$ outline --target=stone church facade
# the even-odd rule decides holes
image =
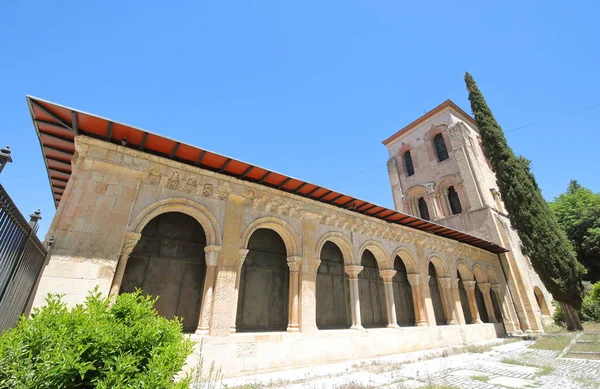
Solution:
[[[370,204],[364,207],[348,196],[318,189],[302,193],[305,182],[292,190],[285,189],[294,179],[287,177],[277,185],[267,185],[269,173],[250,181],[252,166],[237,175],[227,174],[238,161],[223,157],[221,168],[203,168],[204,150],[194,164],[185,162],[184,154],[192,148],[177,142],[170,155],[151,150],[159,137],[137,129],[29,97],[30,109],[43,151],[58,210],[47,235],[54,237],[54,246],[37,290],[34,306],[41,306],[46,293],[63,293],[69,305],[80,303],[95,286],[110,297],[139,288],[158,297],[157,310],[162,316],[182,318],[184,331],[203,345],[204,361],[213,361],[228,376],[376,356],[465,343],[541,330],[541,316],[531,288],[539,281],[512,245],[513,234],[505,217],[473,182],[483,178],[492,190],[495,185],[488,176],[464,176],[462,158],[472,152],[462,142],[477,137],[471,119],[451,110],[423,121],[422,126],[388,142],[391,158],[388,164],[397,209],[405,213],[417,214],[420,199],[424,197],[434,224]],[[431,155],[416,137],[427,125],[428,139],[440,132],[448,145],[449,162],[440,169],[426,167]],[[415,179],[403,177],[399,159],[408,146],[414,156]],[[439,205],[450,186],[457,192],[463,214],[448,216],[453,204]],[[444,227],[439,224],[474,232],[497,245]],[[489,219],[506,227],[487,230]],[[411,220],[411,227],[388,220]],[[445,187],[436,198],[429,194]],[[421,193],[412,188],[423,182]],[[471,220],[476,222],[474,229],[466,226]],[[118,133],[128,134],[116,142]]]

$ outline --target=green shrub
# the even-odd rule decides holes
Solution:
[[[180,320],[169,320],[159,316],[155,309],[155,299],[143,296],[140,292],[119,295],[114,306],[96,290],[88,296],[85,303],[69,310],[59,295],[48,295],[46,307],[35,310],[29,319],[22,318],[16,327],[0,334],[0,388],[37,389],[77,388],[119,389],[124,388],[181,389],[189,387],[189,376],[176,383],[173,378],[182,368],[187,357],[192,351],[192,342],[184,337]]]
[[[566,321],[565,318],[564,313],[561,306],[557,301],[553,300],[552,303],[555,308],[555,311],[553,315],[553,319],[556,325],[563,327],[567,326],[566,325]]]
[[[587,321],[600,322],[600,281],[595,283],[591,289],[586,293],[582,301],[582,304],[580,312],[580,316],[583,321]]]

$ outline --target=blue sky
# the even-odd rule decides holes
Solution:
[[[448,97],[470,113],[463,77],[465,70],[472,73],[516,152],[532,160],[532,168],[547,200],[564,191],[571,177],[595,191],[600,191],[598,148],[600,107],[582,110],[600,103],[599,5],[593,1],[409,2],[365,0],[358,1],[250,2],[116,2],[1,2],[0,7],[0,116],[0,143],[12,146],[14,163],[6,167],[0,179],[24,214],[40,208],[43,216],[40,233],[45,233],[55,210],[40,150],[24,97],[29,94],[136,126],[393,208],[386,168],[387,152],[381,141]],[[577,110],[582,111],[514,131],[509,130]]]

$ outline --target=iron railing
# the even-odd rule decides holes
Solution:
[[[0,183],[0,332],[15,325],[22,314],[27,313],[42,270],[46,259],[47,251],[36,235],[37,229],[37,223],[40,218],[39,211],[31,215],[31,222],[27,221],[17,208],[3,186]]]

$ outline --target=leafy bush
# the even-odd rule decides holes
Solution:
[[[189,387],[189,376],[176,383],[173,378],[182,368],[188,355],[192,352],[192,342],[182,335],[182,325],[179,319],[171,321],[159,316],[155,309],[155,299],[143,296],[140,292],[119,295],[114,306],[96,290],[88,296],[85,303],[69,310],[59,295],[48,295],[46,307],[35,310],[30,319],[22,318],[16,327],[0,334],[0,389],[8,388],[31,389],[81,388],[116,389],[124,388],[181,389]]]
[[[558,302],[554,300],[552,303],[555,308],[555,311],[553,315],[553,319],[556,325],[563,327],[567,326],[566,325],[566,320],[561,306]]]
[[[593,285],[592,289],[587,292],[582,301],[582,304],[580,312],[580,316],[583,321],[587,321],[600,322],[600,281]]]

